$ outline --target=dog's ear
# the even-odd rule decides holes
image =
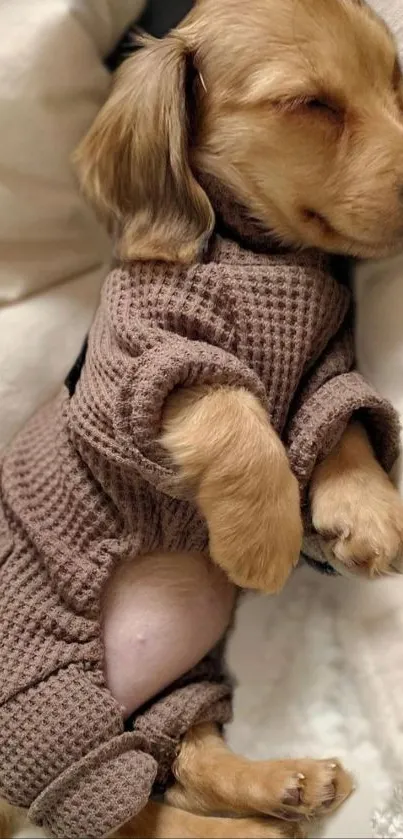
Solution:
[[[124,259],[159,259],[171,261],[191,262],[196,258],[211,233],[214,223],[214,214],[208,198],[192,173],[189,161],[189,120],[187,104],[188,80],[191,57],[185,43],[175,32],[162,40],[145,38],[141,49],[124,62],[117,76],[112,93],[75,155],[78,172],[85,194],[118,236],[118,255]]]

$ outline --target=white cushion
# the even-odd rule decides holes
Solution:
[[[109,265],[111,249],[109,239],[79,194],[70,163],[71,154],[109,92],[110,76],[101,61],[113,48],[123,31],[140,10],[143,0],[0,0],[0,122],[2,129],[0,148],[0,303],[9,303],[0,307],[0,449],[38,406],[49,398],[59,386],[79,350],[95,309],[101,284]]]
[[[403,253],[392,258],[364,263],[356,268],[355,284],[357,307],[356,331],[357,361],[362,373],[386,397],[392,402],[399,413],[403,427]],[[403,63],[403,8],[401,0],[369,0],[370,4],[389,24],[397,38],[399,53]],[[394,470],[394,477],[403,495],[403,459],[400,458]]]
[[[16,299],[57,282],[103,269],[110,257],[110,245],[107,235],[78,193],[70,161],[73,150],[93,119],[109,90],[110,75],[102,64],[102,57],[108,54],[129,22],[134,19],[143,4],[142,0],[0,0],[0,123],[2,127],[0,150],[0,303]]]

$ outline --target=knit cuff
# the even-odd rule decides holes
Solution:
[[[229,722],[232,716],[232,689],[229,683],[217,683],[204,681],[179,687],[155,702],[142,714],[134,720],[134,731],[145,737],[148,749],[158,762],[157,782],[163,786],[172,778],[172,766],[184,734],[197,724],[211,722],[221,726]]]
[[[162,432],[162,421],[165,401],[175,388],[189,388],[200,385],[244,388],[255,394],[267,409],[265,392],[260,380],[248,367],[228,352],[200,341],[191,341],[183,339],[183,344],[164,342],[143,354],[140,367],[137,363],[126,374],[121,384],[116,402],[114,417],[115,435],[127,463],[131,453],[136,473],[158,490],[177,498],[182,496],[175,473],[170,465],[166,454],[158,442]]]
[[[34,823],[43,827],[59,839],[79,839],[84,836],[88,839],[98,839],[109,835],[120,826],[126,823],[144,808],[150,796],[157,770],[157,763],[151,755],[137,750],[145,738],[135,733],[125,733],[100,746],[64,772],[43,791],[33,803],[29,811],[29,816]]]
[[[338,442],[351,418],[355,415],[366,429],[378,460],[388,473],[391,469],[399,453],[400,427],[398,415],[388,401],[379,396],[358,372],[350,372],[328,380],[304,402],[294,416],[287,431],[286,444],[291,467],[299,482],[301,491],[304,494],[316,464],[324,459]]]

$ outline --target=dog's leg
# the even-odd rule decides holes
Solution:
[[[0,839],[10,839],[17,834],[17,833],[24,825],[25,820],[24,816],[20,810],[10,805],[5,800],[0,800]]]
[[[168,805],[150,802],[144,810],[134,819],[113,835],[117,839],[203,839],[246,839],[250,837],[254,839],[293,839],[304,835],[302,829],[297,825],[288,824],[274,819],[244,818],[237,819],[208,817],[194,814]]]
[[[309,818],[324,815],[336,809],[349,796],[353,789],[352,779],[336,759],[318,760],[314,759],[253,761],[236,755],[229,750],[215,726],[206,724],[195,727],[187,734],[174,766],[174,773],[178,783],[168,791],[166,800],[178,807],[196,812],[235,813],[244,815],[253,814],[268,814],[277,818],[287,820]]]
[[[243,389],[220,388],[216,389],[196,388],[175,392],[168,401],[162,442],[179,468],[183,479],[192,490],[209,526],[211,556],[236,585],[272,593],[281,589],[298,559],[302,536],[298,485],[291,472],[284,447],[269,422],[266,413],[256,398]]]
[[[364,428],[357,422],[352,422],[347,428],[339,443],[326,459],[315,470],[310,489],[313,526],[324,538],[325,551],[329,553],[329,558],[336,567],[338,563],[352,571],[361,571],[371,576],[393,570],[393,565],[398,566],[403,546],[403,503],[396,489],[377,461]]]

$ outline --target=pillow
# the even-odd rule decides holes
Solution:
[[[386,22],[394,33],[396,38],[401,59],[403,59],[403,8],[400,0],[368,0],[369,4]]]
[[[358,366],[365,377],[378,389],[381,394],[390,400],[399,413],[403,428],[403,252],[388,259],[365,262],[358,265],[355,272],[356,312],[356,338]],[[369,0],[370,4],[386,21],[393,31],[397,39],[400,56],[403,62],[403,8],[401,0]],[[394,470],[394,479],[403,495],[403,459],[400,458]]]
[[[112,49],[126,27],[141,11],[144,0],[3,0],[0,5],[0,121],[2,128],[0,151],[0,303],[11,301],[58,282],[96,272],[104,273],[110,257],[110,243],[105,232],[79,194],[70,162],[72,152],[92,121],[109,90],[110,76],[102,60]]]
[[[74,361],[93,316],[101,284],[109,265],[111,248],[108,238],[80,196],[70,164],[71,153],[109,91],[110,77],[103,64],[103,58],[112,50],[123,31],[140,10],[141,0],[0,0],[0,118],[2,133],[0,148],[0,303],[9,303],[0,307],[0,450],[37,407],[53,395]]]

